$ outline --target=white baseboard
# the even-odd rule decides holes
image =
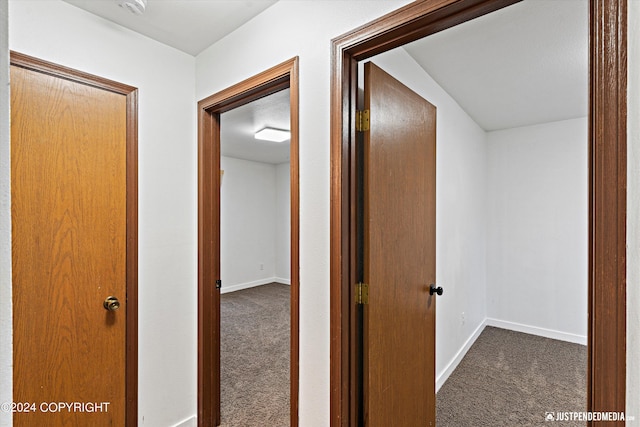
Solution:
[[[487,318],[485,321],[486,325],[516,331],[558,340],[575,343],[583,345],[587,345],[587,336],[580,335],[554,330],[507,321],[491,318]]]
[[[223,294],[241,290],[259,286],[275,282],[286,284],[290,285],[290,281],[285,279],[274,277],[266,278],[250,282],[247,282],[228,286],[223,283],[221,290],[222,295]]]
[[[587,344],[587,337],[579,335],[543,328],[507,321],[491,318],[485,318],[483,322],[481,323],[458,351],[445,368],[436,378],[436,392],[440,389],[459,364],[486,326],[491,326],[514,331],[521,332],[544,337],[569,342],[585,345]]]
[[[474,343],[477,339],[484,329],[486,325],[486,320],[481,323],[463,345],[441,373],[437,376],[436,381],[436,394],[441,387],[446,381],[456,368]]]
[[[195,415],[191,417],[180,422],[173,427],[197,427],[197,419]]]

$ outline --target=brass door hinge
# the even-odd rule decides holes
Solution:
[[[362,132],[367,131],[369,130],[370,126],[370,111],[368,110],[364,110],[362,111],[356,111],[356,131]]]
[[[365,283],[359,282],[361,283],[356,284],[355,291],[355,296],[356,304],[368,304],[369,302],[369,285]]]

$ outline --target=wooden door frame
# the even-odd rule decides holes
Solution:
[[[298,426],[299,324],[299,124],[298,56],[284,62],[198,102],[198,427],[213,427],[220,423],[220,413],[216,413],[211,402],[220,399],[220,373],[213,362],[220,357],[218,332],[220,319],[219,307],[220,293],[215,287],[215,281],[220,279],[220,120],[220,114],[286,88],[290,88],[290,124],[291,128],[290,151],[291,248],[290,333],[290,426]]]
[[[127,426],[136,426],[138,413],[138,89],[130,86],[80,71],[13,51],[10,51],[10,65],[15,66],[122,95],[126,97],[126,294],[125,395],[125,422]]]
[[[626,374],[626,148],[627,62],[627,0],[590,0],[589,157],[589,295],[587,397],[587,411],[625,411]],[[354,210],[355,190],[352,164],[355,136],[354,122],[357,94],[357,62],[510,5],[519,0],[418,0],[332,40],[331,109],[331,157],[330,336],[330,422],[333,427],[354,425],[354,323],[352,313],[352,286],[355,282],[354,253]],[[590,426],[605,424],[593,421]]]

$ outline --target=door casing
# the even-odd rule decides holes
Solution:
[[[298,426],[299,328],[299,149],[298,57],[295,57],[198,102],[198,427],[212,427],[220,424],[220,414],[211,402],[220,400],[220,338],[219,333],[220,315],[219,311],[220,293],[215,287],[215,281],[220,278],[220,114],[286,88],[290,88],[290,124],[291,128],[290,151],[291,232],[290,357],[290,426]]]
[[[625,408],[626,378],[626,206],[627,58],[627,0],[590,0],[589,153],[589,241],[587,410],[624,412]],[[355,179],[353,163],[356,139],[354,121],[357,96],[357,62],[513,4],[520,0],[418,0],[332,40],[331,111],[331,153],[330,334],[330,422],[333,427],[355,425],[355,338],[354,305],[352,288],[355,283]],[[594,420],[589,426],[605,425]]]
[[[10,51],[10,65],[19,67],[50,75],[59,78],[69,80],[126,96],[126,256],[126,303],[125,382],[125,421],[127,426],[136,426],[138,411],[138,167],[138,116],[138,89],[130,86],[13,51]]]

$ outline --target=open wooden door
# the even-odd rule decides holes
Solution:
[[[369,112],[370,127],[362,127],[364,137],[363,194],[363,267],[365,295],[368,287],[368,300],[363,303],[363,329],[362,423],[369,427],[386,426],[422,427],[435,425],[435,295],[431,295],[430,286],[435,283],[436,108],[371,62],[365,64],[365,111]]]
[[[136,424],[136,409],[135,294],[136,226],[134,160],[132,135],[135,122],[128,93],[135,93],[135,89],[96,78],[37,60],[12,53],[11,80],[12,241],[13,277],[14,355],[14,426],[122,426]]]

